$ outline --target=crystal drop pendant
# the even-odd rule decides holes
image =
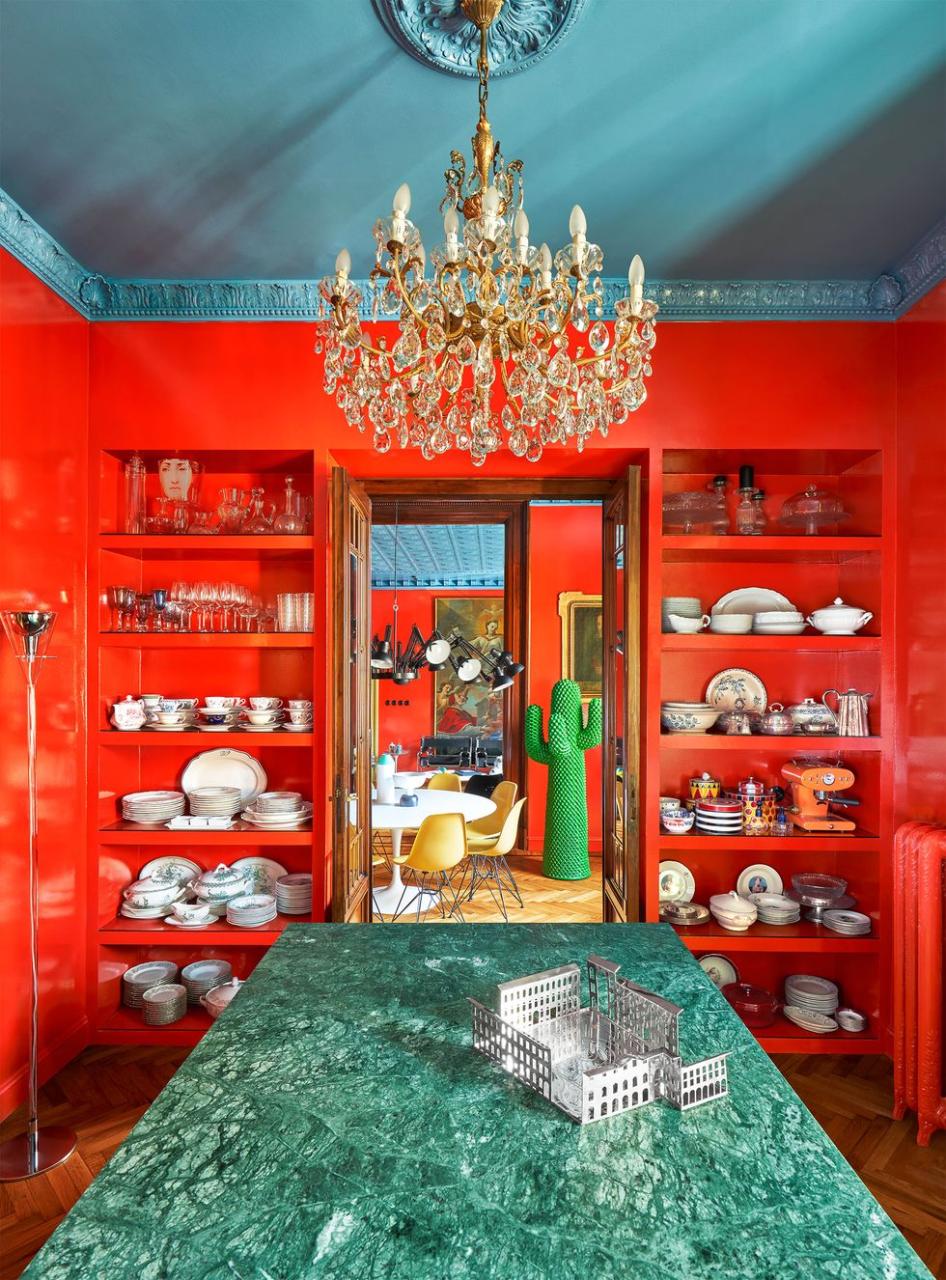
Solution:
[[[592,326],[589,332],[588,337],[589,344],[594,352],[599,355],[606,351],[608,347],[610,338],[606,325],[602,321],[597,321]]]
[[[464,365],[469,365],[473,363],[476,358],[477,352],[475,344],[469,335],[464,335],[457,345],[456,350],[457,359]]]
[[[411,326],[403,332],[401,336],[395,344],[392,352],[395,368],[399,371],[403,371],[415,363],[420,358],[421,352],[420,340],[416,330]]]
[[[529,443],[525,455],[528,462],[535,463],[541,459],[543,451],[541,444],[538,439],[534,438]]]
[[[568,383],[571,371],[571,362],[568,356],[560,350],[549,363],[547,376],[550,383],[556,387],[564,387]]]
[[[433,351],[438,352],[444,349],[446,345],[446,334],[440,323],[432,323],[427,330],[427,343],[429,348]]]
[[[385,454],[390,450],[392,442],[389,432],[382,430],[375,432],[373,439],[373,448],[379,453]]]
[[[572,321],[576,330],[580,332],[585,332],[589,328],[590,318],[588,309],[583,297],[579,296],[576,300],[572,314]]]
[[[526,432],[521,427],[515,429],[509,436],[509,446],[512,453],[518,457],[522,457],[526,455],[529,445],[529,438]]]

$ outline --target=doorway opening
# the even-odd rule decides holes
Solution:
[[[340,633],[351,638],[343,673],[348,685],[335,699],[354,726],[364,700],[365,740],[354,747],[369,775],[364,798],[348,795],[348,820],[334,841],[347,864],[360,855],[366,897],[354,915],[333,908],[333,918],[443,922],[581,922],[638,918],[637,822],[627,795],[636,796],[637,746],[624,740],[629,722],[637,732],[638,679],[632,665],[640,633],[638,601],[627,601],[625,530],[628,526],[628,482],[532,482],[497,482],[506,491],[490,495],[488,485],[387,479],[356,485],[368,518],[363,617],[343,619]],[[577,685],[566,720],[572,733],[571,764],[585,774],[587,833],[567,822],[581,812],[580,802],[563,811],[557,765],[548,752],[552,689],[564,676]],[[563,866],[546,839],[547,801],[549,822],[568,830],[567,853],[576,857]],[[433,854],[423,824],[428,810],[455,814],[455,822],[441,822]],[[540,707],[543,722],[526,753],[526,707]],[[335,856],[334,892],[353,882],[352,866],[339,867]],[[357,782],[362,772],[348,761],[343,775]],[[636,507],[630,555],[637,559]],[[335,598],[344,609],[345,581]],[[354,583],[349,547],[347,583]]]

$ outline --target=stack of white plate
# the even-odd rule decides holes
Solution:
[[[122,817],[126,821],[145,824],[158,824],[185,813],[186,797],[181,791],[142,791],[128,794],[122,797]]]
[[[820,1034],[829,1033],[838,1030],[838,1024],[834,1017],[832,1016],[798,1006],[785,1004],[782,1011],[786,1018],[803,1029]]]
[[[230,818],[242,808],[242,794],[240,788],[235,786],[202,786],[189,791],[188,798],[190,813],[194,816],[221,817]]]
[[[239,927],[252,928],[265,924],[273,920],[277,914],[275,897],[268,894],[243,895],[230,899],[227,904],[226,917],[229,924]]]
[[[822,918],[823,925],[834,932],[848,936],[861,936],[871,933],[871,918],[864,913],[848,910],[829,909],[824,912]]]
[[[252,825],[262,829],[290,829],[300,825],[312,816],[312,804],[303,801],[299,792],[264,792],[242,813],[242,818]]]
[[[169,983],[154,986],[144,993],[142,1003],[144,1024],[151,1026],[160,1026],[169,1025],[179,1020],[185,1015],[187,1008],[187,994],[184,986],[177,983]]]
[[[122,1004],[131,1008],[142,1008],[144,992],[158,985],[176,982],[180,968],[173,961],[150,961],[129,968],[122,976]]]
[[[310,914],[312,906],[312,875],[307,873],[292,873],[280,877],[276,882],[275,888],[277,908],[280,914],[293,915]]]
[[[703,614],[701,601],[694,597],[671,597],[662,597],[661,607],[663,632],[668,633],[673,631],[668,618],[670,614],[687,618],[701,618]]]
[[[839,1004],[839,990],[837,984],[829,980],[816,976],[799,974],[787,976],[785,980],[785,1004],[794,1008],[823,1015],[832,1015]]]
[[[749,895],[749,899],[756,905],[759,923],[774,925],[786,925],[797,923],[800,918],[800,905],[782,894],[772,893],[755,893]]]
[[[753,631],[756,634],[781,635],[792,635],[801,634],[805,628],[805,619],[802,613],[793,609],[781,611],[761,611],[754,614]]]
[[[198,1004],[201,996],[214,987],[232,979],[232,967],[229,962],[221,959],[203,959],[190,964],[181,969],[180,978],[187,991],[187,1000],[190,1005]]]

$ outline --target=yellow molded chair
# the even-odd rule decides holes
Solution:
[[[504,780],[496,786],[490,797],[496,808],[493,812],[484,817],[466,822],[469,850],[474,851],[477,843],[485,840],[492,842],[499,834],[518,794],[518,785],[514,782]]]
[[[465,825],[461,814],[431,814],[424,819],[415,836],[409,853],[404,861],[404,867],[413,873],[410,883],[406,883],[400,899],[391,918],[395,920],[406,914],[415,915],[417,921],[436,905],[442,917],[450,914],[463,921],[458,892],[451,883],[450,874],[467,856]]]
[[[456,774],[447,772],[435,773],[429,780],[427,784],[427,790],[441,790],[458,792],[462,791],[462,785],[460,777]]]
[[[512,872],[505,857],[515,846],[521,814],[526,801],[524,797],[515,803],[509,811],[498,835],[491,838],[479,838],[467,841],[472,866],[470,886],[467,895],[467,900],[472,899],[479,885],[485,885],[506,921],[508,917],[505,900],[505,891],[511,892],[521,909],[523,902]]]

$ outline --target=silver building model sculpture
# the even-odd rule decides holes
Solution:
[[[685,1066],[678,1053],[678,1022],[682,1009],[618,974],[620,965],[593,954],[587,958],[590,1005],[582,1008],[581,971],[575,962],[497,985],[496,1012],[472,998],[473,1047],[582,1124],[606,1118],[662,1098],[681,1111],[727,1095],[726,1053]]]

